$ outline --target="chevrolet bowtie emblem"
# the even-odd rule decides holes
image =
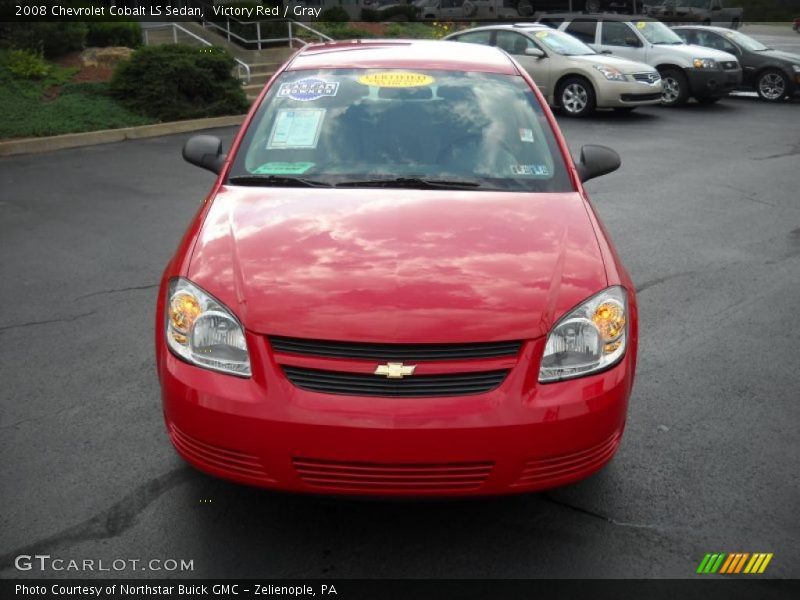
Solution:
[[[411,366],[404,366],[403,363],[393,363],[391,362],[377,367],[374,372],[375,375],[381,375],[391,379],[401,379],[405,376],[413,375],[416,367],[415,365]]]

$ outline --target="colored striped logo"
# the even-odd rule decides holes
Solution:
[[[773,557],[773,553],[709,553],[704,556],[695,573],[702,574],[712,574],[716,573],[725,574],[762,574]]]

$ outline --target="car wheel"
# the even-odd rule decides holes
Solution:
[[[709,105],[717,103],[722,98],[718,96],[714,97],[705,97],[697,98],[698,103],[705,105]]]
[[[593,113],[596,107],[596,97],[592,85],[585,79],[578,77],[570,77],[561,83],[557,96],[559,104],[567,115],[573,117],[583,117]]]
[[[662,98],[662,105],[672,107],[683,105],[688,101],[689,95],[689,87],[687,79],[683,72],[677,69],[664,69],[661,73],[663,87]]]
[[[766,70],[757,77],[756,90],[761,99],[770,102],[777,102],[783,100],[788,93],[789,83],[785,75],[779,71],[775,70]]]

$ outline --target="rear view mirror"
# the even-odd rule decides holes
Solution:
[[[629,37],[625,39],[625,43],[627,46],[634,47],[639,47],[642,45],[641,44],[637,38],[633,37]]]
[[[218,174],[221,170],[226,157],[222,152],[222,143],[220,139],[214,136],[204,135],[197,135],[187,140],[183,148],[182,154],[184,159],[190,163]]]
[[[589,180],[612,172],[618,169],[621,165],[621,159],[617,152],[610,148],[598,145],[586,145],[581,148],[580,160],[576,166],[581,181],[584,182]]]
[[[529,47],[525,49],[525,55],[539,58],[543,58],[546,54],[541,50],[542,49]]]

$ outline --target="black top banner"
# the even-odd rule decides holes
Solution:
[[[0,0],[0,21],[8,22],[118,20],[135,20],[147,22],[177,22],[182,21],[247,23],[286,20],[302,22],[488,22],[534,20],[546,13],[588,13],[607,12],[629,15],[633,18],[645,16],[671,21],[710,23],[791,21],[800,17],[800,0]]]

